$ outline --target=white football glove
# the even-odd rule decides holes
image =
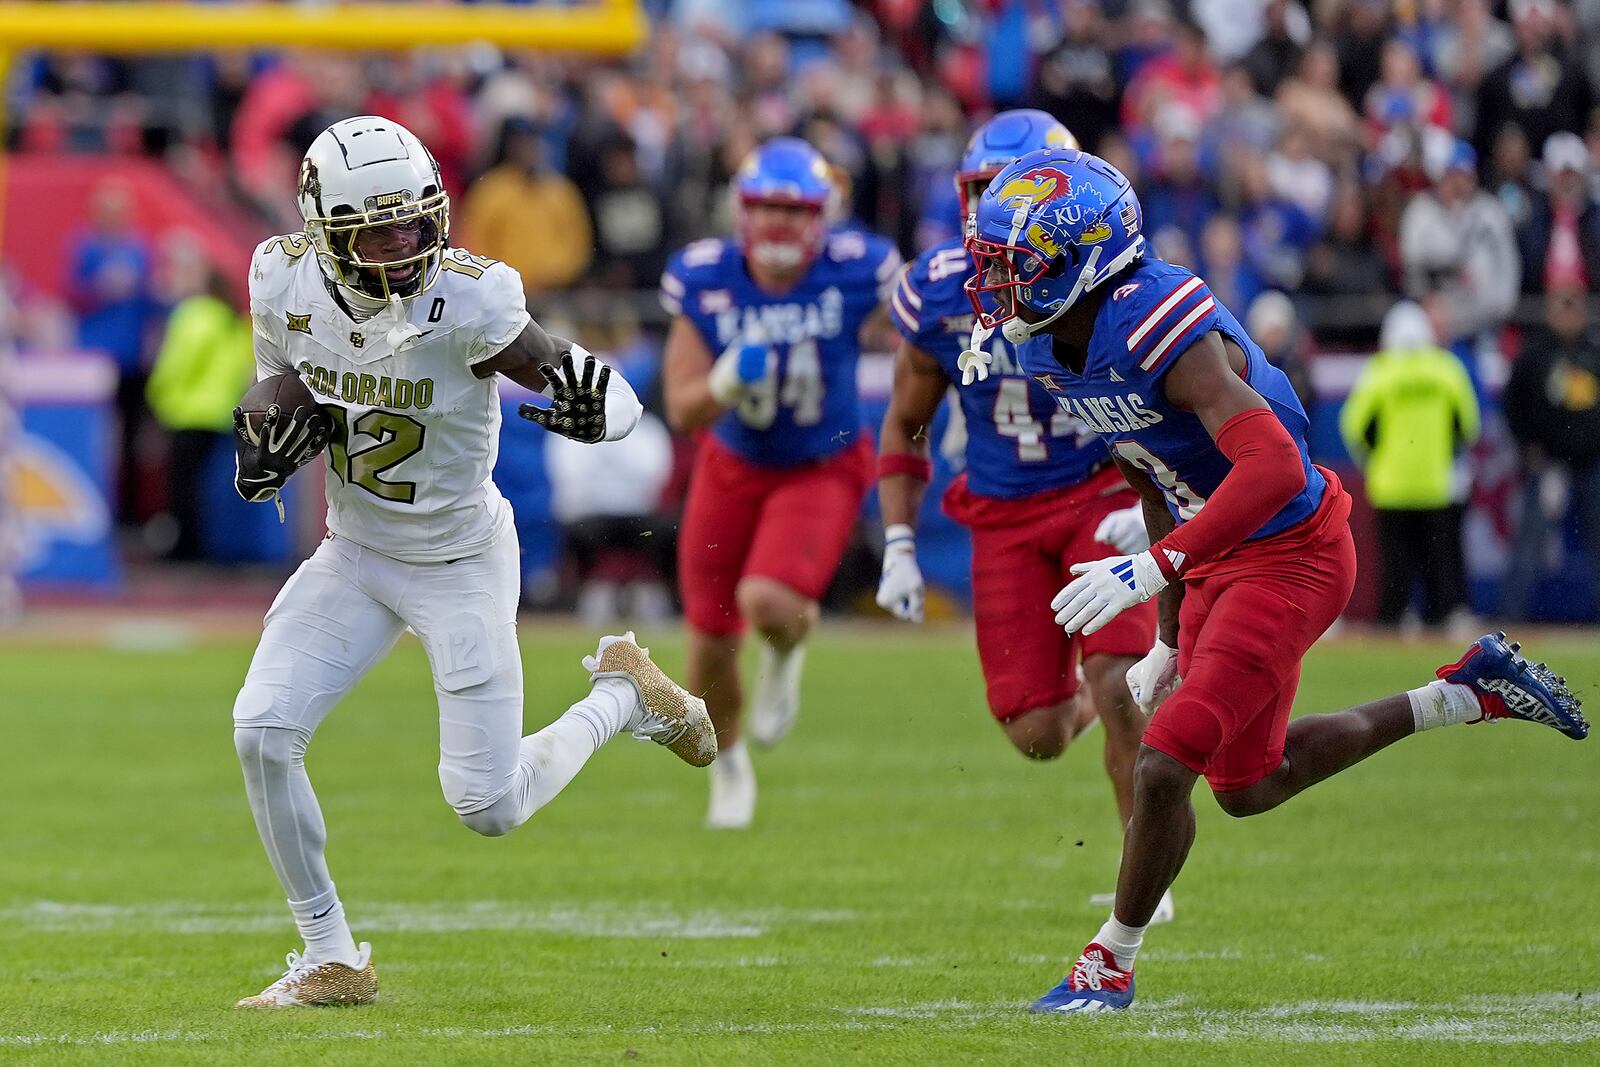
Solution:
[[[923,622],[925,592],[924,581],[917,562],[913,529],[907,524],[894,524],[885,530],[886,541],[880,583],[875,599],[879,606],[901,620],[918,623]]]
[[[709,389],[714,399],[726,408],[736,405],[749,389],[769,375],[776,363],[776,355],[768,348],[764,336],[758,328],[752,327],[744,336],[735,340],[714,362],[708,377]]]
[[[1144,714],[1151,715],[1176,689],[1180,681],[1177,668],[1177,652],[1158,637],[1150,652],[1127,671],[1126,679],[1130,693]]]
[[[1149,600],[1169,584],[1149,550],[1134,555],[1114,556],[1086,563],[1075,564],[1069,569],[1077,577],[1057,594],[1050,604],[1056,611],[1055,621],[1068,633],[1093,634],[1129,607]]]
[[[1132,554],[1148,550],[1151,544],[1145,525],[1142,505],[1136,504],[1131,507],[1113,512],[1104,517],[1095,531],[1094,540],[1111,546],[1125,554]]]

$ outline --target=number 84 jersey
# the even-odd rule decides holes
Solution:
[[[330,532],[405,562],[445,562],[483,551],[511,526],[511,509],[491,479],[502,421],[495,374],[480,380],[472,369],[516,339],[529,322],[521,280],[514,268],[455,249],[448,249],[434,286],[403,304],[403,316],[390,309],[358,322],[332,296],[303,233],[269,239],[254,251],[249,289],[258,379],[291,371],[299,374],[333,420],[326,486]]]
[[[1111,462],[1106,446],[1072,414],[1059,408],[1050,393],[1030,383],[1014,348],[997,333],[985,348],[993,358],[988,379],[957,389],[967,429],[967,485],[971,492],[988,498],[1017,499],[1082,483]],[[890,301],[891,321],[909,343],[937,361],[951,382],[960,382],[959,354],[969,343],[973,325],[973,309],[963,287],[974,266],[959,239],[931,248],[908,264]],[[1022,347],[1048,346],[1048,338],[1034,338]]]
[[[733,345],[753,336],[768,347],[767,374],[747,390],[742,401],[713,424],[712,431],[720,442],[743,459],[758,466],[783,468],[814,462],[841,452],[854,442],[861,426],[856,376],[860,349],[858,335],[864,322],[888,297],[901,264],[897,249],[881,236],[851,229],[830,232],[819,255],[791,291],[775,295],[758,288],[747,271],[742,251],[735,243],[714,238],[693,242],[673,256],[661,281],[661,304],[673,317],[684,316],[700,334],[715,359]]]

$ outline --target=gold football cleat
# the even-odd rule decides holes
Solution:
[[[710,766],[718,754],[715,733],[703,700],[690,694],[678,685],[649,658],[648,650],[640,647],[631,631],[621,638],[607,641],[592,672],[592,678],[617,677],[630,681],[638,691],[643,707],[641,722],[633,729],[633,736],[660,744],[694,767]]]
[[[288,952],[286,973],[259,994],[241,999],[235,1004],[236,1008],[275,1008],[299,1006],[346,1006],[371,1003],[376,999],[378,992],[376,973],[371,960],[371,945],[364,942],[359,946],[358,967],[335,962],[317,964],[296,952]]]

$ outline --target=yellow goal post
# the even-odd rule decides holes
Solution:
[[[123,54],[287,48],[325,49],[345,51],[384,51],[483,44],[607,56],[629,55],[646,41],[650,26],[637,0],[592,0],[580,4],[548,3],[417,4],[373,2],[290,4],[254,2],[182,3],[46,2],[42,0],[0,0],[0,212],[4,212],[5,139],[9,126],[4,91],[15,52],[31,50],[71,50]]]

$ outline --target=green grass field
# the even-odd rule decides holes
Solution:
[[[330,859],[357,936],[374,942],[383,996],[368,1009],[235,1013],[232,1001],[267,984],[297,940],[250,821],[232,749],[229,710],[252,646],[243,640],[143,653],[0,645],[0,954],[0,1061],[35,1063],[798,1063],[1593,1063],[1600,1059],[1600,831],[1596,830],[1598,740],[1580,745],[1528,724],[1451,729],[1408,741],[1269,815],[1232,822],[1201,791],[1199,840],[1176,889],[1179,919],[1146,940],[1137,1009],[1121,1017],[1075,1020],[1030,1018],[1025,1005],[1053,984],[1104,915],[1087,897],[1111,888],[1120,839],[1095,734],[1057,763],[1027,764],[988,720],[968,634],[885,628],[826,632],[810,654],[802,722],[783,748],[757,755],[762,803],[754,832],[721,836],[703,832],[704,778],[653,746],[613,741],[554,804],[509,838],[485,840],[460,827],[437,790],[435,713],[423,655],[410,640],[332,718],[310,749],[311,772],[331,826]],[[1299,708],[1322,712],[1419,683],[1455,649],[1362,642],[1320,648],[1308,663]],[[530,729],[585,692],[580,634],[527,628]],[[1577,636],[1534,645],[1600,706],[1600,646]],[[658,659],[680,667],[682,643],[656,640]]]

